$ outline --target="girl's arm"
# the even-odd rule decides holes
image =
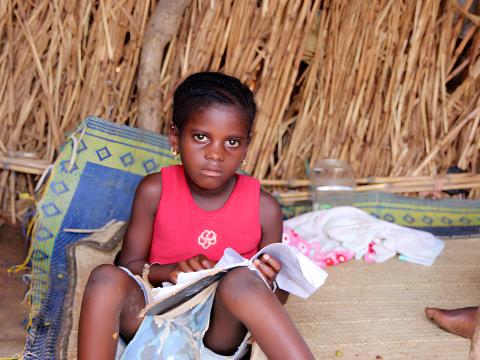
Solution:
[[[134,274],[141,275],[145,264],[147,263],[151,244],[156,213],[162,190],[161,177],[161,173],[156,173],[145,176],[139,184],[136,191],[132,206],[132,210],[130,220],[127,227],[121,251],[119,257],[119,265],[127,268]],[[150,268],[149,280],[154,286],[160,284],[164,281],[168,281],[171,271],[176,268],[177,264],[160,265],[156,264]]]
[[[282,242],[283,218],[280,206],[275,198],[271,195],[261,190],[260,197],[260,220],[262,232],[262,238],[259,246],[259,250],[268,245],[274,243],[278,243]]]
[[[271,195],[261,190],[260,197],[260,220],[262,232],[262,238],[259,246],[259,250],[268,245],[274,243],[278,243],[282,242],[283,222],[282,212],[280,206],[275,198]],[[255,264],[260,271],[271,281],[275,280],[276,276],[282,266],[277,260],[270,256],[264,254],[261,259],[256,261]],[[280,289],[275,292],[283,305],[285,303],[288,297],[288,293]]]

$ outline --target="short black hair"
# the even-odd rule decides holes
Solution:
[[[199,72],[188,76],[177,88],[174,93],[172,121],[180,133],[191,114],[213,104],[230,105],[234,106],[243,113],[248,124],[248,134],[250,135],[256,113],[256,105],[252,91],[238,79],[232,76],[217,72]]]

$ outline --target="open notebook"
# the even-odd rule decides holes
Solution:
[[[179,274],[177,284],[152,289],[153,301],[148,304],[142,313],[146,315],[161,315],[190,299],[218,280],[230,270],[239,267],[247,267],[261,276],[258,271],[253,265],[253,261],[266,252],[277,259],[283,265],[276,279],[278,287],[290,293],[306,299],[326,281],[327,273],[296,249],[285,244],[275,243],[267,246],[262,249],[249,260],[244,258],[231,248],[226,249],[223,256],[214,268],[195,272]]]

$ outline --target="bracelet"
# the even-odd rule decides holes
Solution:
[[[145,263],[143,268],[142,275],[142,279],[148,284],[150,284],[148,278],[148,277],[150,273],[151,264],[147,263]]]

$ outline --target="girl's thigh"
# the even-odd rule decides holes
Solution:
[[[144,295],[139,285],[127,272],[111,264],[105,264],[96,267],[91,273],[83,297],[79,328],[79,358],[88,358],[84,356],[94,353],[99,354],[111,354],[115,350],[118,331],[127,341],[134,335],[141,323],[141,319],[138,315],[145,305]]]
[[[247,313],[249,308],[254,305],[252,302],[256,296],[269,291],[261,279],[260,279],[247,268],[239,268],[230,271],[220,280],[215,297],[210,317],[210,324],[204,339],[205,345],[214,352],[224,355],[232,355],[245,338],[248,331],[242,320],[248,317]]]
[[[130,272],[127,273],[123,268],[117,268],[124,273],[123,280],[123,285],[126,290],[126,295],[124,299],[124,303],[120,315],[120,333],[124,339],[128,341],[131,340],[139,328],[143,320],[139,315],[141,311],[146,305],[146,298],[143,287],[133,276]]]

